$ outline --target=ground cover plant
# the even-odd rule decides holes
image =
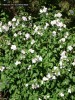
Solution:
[[[39,17],[33,24],[33,18],[26,13],[22,13],[16,16],[10,21],[7,23],[0,22],[0,50],[2,50],[0,53],[0,72],[1,76],[0,85],[0,90],[3,91],[9,91],[9,100],[75,100],[75,55],[75,35],[73,32],[71,33],[65,24],[65,21],[62,16],[61,12],[56,10],[57,9],[52,9],[44,7],[42,7],[39,12]]]

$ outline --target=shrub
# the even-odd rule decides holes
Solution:
[[[1,64],[0,68],[1,74],[1,90],[9,90],[10,95],[9,100],[74,100],[75,94],[74,96],[75,90],[75,78],[74,74],[75,74],[74,70],[75,62],[75,55],[74,57],[75,51],[74,52],[75,46],[75,35],[74,33],[70,33],[64,22],[64,20],[60,11],[56,11],[55,9],[46,8],[44,7],[42,8],[41,8],[39,13],[39,17],[35,23],[33,23],[33,19],[32,17],[28,15],[16,16],[10,21],[6,24],[1,24],[0,26],[0,30],[1,34],[5,33],[4,38],[4,40],[0,40],[1,41],[0,48],[4,50],[5,51],[5,55],[1,57],[0,58]]]

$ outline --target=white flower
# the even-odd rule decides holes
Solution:
[[[49,80],[49,78],[45,77],[44,76],[42,80],[45,81]]]
[[[3,30],[8,31],[9,29],[9,27],[7,25],[3,25],[2,28]]]
[[[26,40],[26,38],[23,38],[23,40]]]
[[[20,61],[16,61],[15,64],[16,66],[22,63]]]
[[[32,85],[32,89],[35,89],[35,85],[33,83]]]
[[[33,58],[32,61],[32,63],[36,63],[37,62],[37,58]]]
[[[61,56],[61,59],[66,59],[67,58],[66,54],[65,56]]]
[[[56,36],[56,31],[54,31],[52,32],[53,36]]]
[[[16,45],[11,45],[11,49],[14,50],[16,50],[16,48],[17,50]]]
[[[63,29],[61,28],[57,29],[60,31]]]
[[[45,24],[44,29],[48,29],[47,28],[49,25],[47,22],[46,25]]]
[[[44,98],[46,100],[50,98],[50,96],[49,95],[45,95]]]
[[[27,21],[27,18],[24,16],[21,18],[25,21]]]
[[[45,95],[44,98],[46,100],[47,98]]]
[[[59,65],[62,66],[63,64],[62,60],[60,60]]]
[[[10,20],[8,23],[8,26],[12,26],[12,24]]]
[[[73,62],[72,65],[75,66],[75,62]]]
[[[56,78],[53,74],[52,79],[56,79]]]
[[[17,37],[17,35],[18,34],[14,33],[14,37]]]
[[[17,26],[20,24],[17,22],[16,25]]]
[[[23,25],[22,23],[22,27],[25,27],[24,23]]]
[[[67,25],[63,24],[63,27],[66,28],[66,26]]]
[[[20,36],[22,34],[20,30],[18,33]]]
[[[42,61],[42,57],[38,55],[36,57],[38,61]]]
[[[71,71],[71,69],[68,69],[68,71]]]
[[[70,33],[66,32],[66,36],[69,36],[69,34]]]
[[[20,53],[25,54],[25,51],[23,50],[20,51],[22,52]]]
[[[39,84],[36,84],[36,87],[39,88]]]
[[[40,13],[46,13],[47,12],[47,8],[45,7],[42,8],[44,9],[40,9]]]
[[[28,19],[31,20],[31,16],[28,16]]]
[[[49,94],[48,96],[47,94],[47,98],[50,98]]]
[[[16,20],[16,18],[13,18],[12,21],[15,22]]]
[[[46,13],[46,16],[48,16],[48,13]]]
[[[70,52],[73,48],[72,46],[68,46],[67,48]]]
[[[31,42],[31,44],[34,44],[35,42],[34,38]]]
[[[40,55],[38,58],[39,61],[42,61],[42,57]]]
[[[26,39],[29,39],[30,38],[30,34],[28,33],[25,34]]]
[[[44,10],[40,9],[40,13],[43,13],[43,11]]]
[[[7,41],[7,45],[11,45],[10,41]]]
[[[64,66],[60,66],[60,69],[64,68],[62,67]]]
[[[67,58],[66,53],[66,51],[64,51],[59,55],[61,55],[61,59],[66,59]]]
[[[33,28],[36,28],[36,25],[34,24]]]
[[[29,48],[29,52],[34,53],[34,50],[31,48],[30,50]]]
[[[58,17],[56,20],[56,23],[59,23],[60,21],[60,19]]]
[[[46,76],[48,77],[46,78],[51,78],[51,76],[49,72]]]
[[[29,65],[28,68],[28,70],[31,69],[31,65]]]
[[[46,24],[47,28],[49,25],[47,22]]]
[[[64,97],[64,94],[61,92],[59,95],[62,97]]]
[[[19,18],[16,23],[16,26],[18,26],[20,22]]]
[[[46,24],[44,28],[45,29],[50,25],[47,23]]]
[[[12,29],[15,29],[17,27],[13,26]]]
[[[56,73],[57,76],[61,75],[60,74],[60,72]]]
[[[38,32],[39,27],[37,26],[34,31],[34,32]]]
[[[38,31],[37,34],[42,36],[43,34],[42,33]]]
[[[45,24],[44,29],[47,29],[47,26]]]
[[[40,97],[38,100],[42,100]]]
[[[40,86],[36,83],[37,84],[32,84],[32,89],[40,88],[38,87]]]
[[[25,55],[23,55],[21,56],[20,57],[21,60],[25,58]]]
[[[54,70],[57,70],[59,68],[55,66],[54,65]]]
[[[63,15],[60,13],[58,13],[53,16],[55,17],[59,17],[59,18]]]
[[[51,21],[51,25],[54,26],[56,24],[56,20],[52,20],[54,21]]]
[[[3,72],[5,68],[4,66],[1,66],[0,71]]]
[[[69,93],[71,93],[71,89],[69,87],[68,92]]]
[[[58,41],[62,42],[65,42],[65,38],[63,38]]]
[[[70,33],[66,32],[64,37],[66,38],[70,35],[68,34]]]
[[[67,36],[65,34],[64,38],[67,39]]]
[[[61,51],[63,52],[59,55],[64,56],[65,56],[66,52],[67,51]]]
[[[45,6],[43,9],[44,14],[46,11],[47,13],[47,8]]]
[[[25,84],[26,87],[28,87],[28,84]]]
[[[60,45],[59,48],[62,48],[62,45]]]
[[[75,65],[75,58],[74,61],[72,64],[74,67]]]
[[[63,27],[63,23],[62,22],[58,22],[55,24],[59,27]]]

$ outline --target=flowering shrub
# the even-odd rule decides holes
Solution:
[[[39,20],[38,20],[34,23],[32,23],[33,21],[32,17],[27,15],[20,16],[16,16],[10,21],[6,24],[3,25],[1,21],[0,26],[0,34],[4,33],[5,34],[3,38],[5,38],[2,40],[1,38],[0,42],[1,40],[0,48],[1,48],[5,51],[5,55],[0,58],[1,63],[0,67],[1,75],[1,90],[9,90],[10,95],[10,99],[8,100],[74,100],[75,92],[75,74],[74,70],[75,64],[75,55],[74,57],[75,51],[75,34],[69,32],[65,24],[64,25],[64,20],[61,13],[57,11],[56,12],[51,10],[44,7],[40,9],[39,16]]]

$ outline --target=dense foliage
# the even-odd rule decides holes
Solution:
[[[18,16],[14,16],[14,18],[10,21],[7,22],[9,23],[1,22],[0,23],[0,70],[1,76],[0,85],[1,83],[0,90],[3,91],[9,91],[9,100],[74,100],[75,96],[75,55],[75,34],[69,30],[66,26],[65,21],[61,12],[55,9],[48,8],[48,10],[46,7],[42,7],[39,12],[39,19],[38,17],[34,23],[34,21],[32,17],[26,13],[21,12]]]

